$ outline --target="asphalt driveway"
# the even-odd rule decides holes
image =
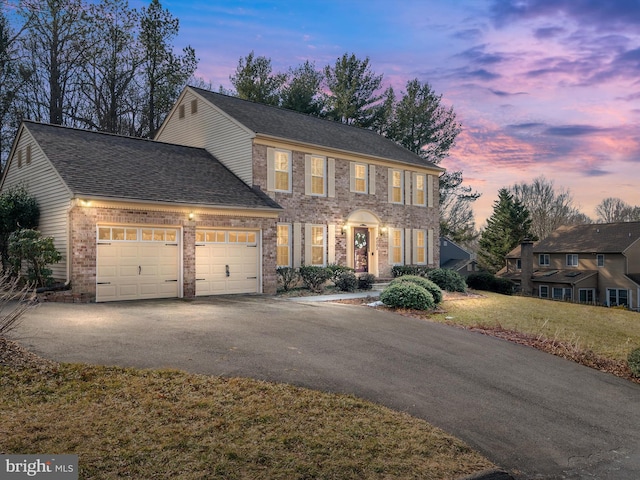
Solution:
[[[216,297],[194,301],[170,300],[99,304],[43,304],[30,312],[12,337],[42,356],[59,361],[142,367],[171,367],[204,374],[250,377],[293,384],[320,390],[353,394],[419,417],[454,434],[504,468],[520,474],[520,478],[561,479],[640,479],[640,386],[526,347],[463,330],[357,306],[321,303],[297,303],[265,297]]]

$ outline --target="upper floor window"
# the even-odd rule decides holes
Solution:
[[[350,165],[350,191],[356,193],[370,194],[375,195],[375,165],[368,165],[363,163],[351,162]]]
[[[403,172],[400,170],[390,169],[389,182],[389,199],[390,203],[403,203]]]
[[[307,195],[326,196],[326,191],[327,165],[326,158],[322,156],[306,155],[305,158],[305,165],[306,183],[305,192]]]
[[[426,206],[426,186],[427,184],[426,179],[426,175],[414,173],[413,176],[413,205]]]
[[[269,148],[267,151],[267,189],[271,191],[292,192],[292,155],[291,151],[279,149]]]
[[[605,258],[604,254],[597,254],[597,266],[600,267],[604,267],[605,262]]]
[[[578,255],[576,254],[567,254],[566,257],[566,264],[567,266],[576,267],[578,266]]]
[[[548,254],[540,254],[539,257],[539,266],[549,266],[550,264],[550,255]]]
[[[516,268],[517,270],[521,270],[522,268],[522,260],[520,259],[516,259]]]

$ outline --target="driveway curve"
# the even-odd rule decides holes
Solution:
[[[357,306],[321,303],[296,303],[274,298],[229,296],[190,301],[168,300],[103,304],[43,304],[30,311],[12,337],[40,355],[59,361],[152,368],[171,367],[204,374],[248,377],[277,382],[283,382],[320,390],[352,394],[419,417],[454,434],[520,479],[598,479],[635,480],[640,477],[640,386],[521,345],[451,327]]]

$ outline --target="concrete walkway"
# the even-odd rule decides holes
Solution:
[[[297,302],[259,296],[251,297],[217,297],[192,301],[170,300],[100,304],[43,304],[29,313],[13,337],[33,351],[53,360],[152,368],[171,367],[204,374],[248,377],[298,385],[324,391],[352,394],[422,418],[464,440],[500,466],[524,479],[597,479],[638,480],[640,468],[640,386],[533,349],[464,330],[359,306],[305,301]]]

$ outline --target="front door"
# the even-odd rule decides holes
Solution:
[[[369,232],[368,228],[354,228],[354,267],[356,272],[363,272],[365,273],[369,271],[368,267],[369,251]]]

